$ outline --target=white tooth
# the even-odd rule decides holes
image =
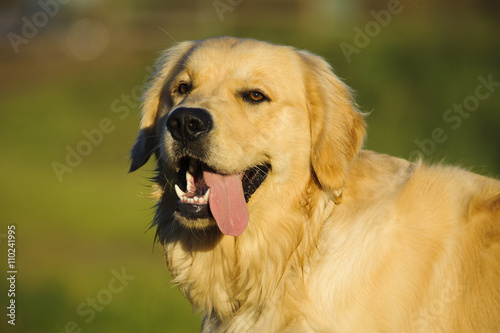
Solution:
[[[177,184],[175,184],[174,189],[175,187],[175,191],[178,197],[182,202],[182,200],[186,195],[186,193],[185,193],[181,190]]]
[[[193,204],[194,202],[193,198],[187,198],[187,203]]]
[[[204,195],[202,199],[203,199],[206,204],[209,200],[210,188],[209,188]]]
[[[207,198],[206,200],[205,197],[200,197],[199,203],[202,204],[207,204],[208,202]]]
[[[194,193],[196,189],[194,185],[194,178],[190,173],[189,171],[186,171],[186,175],[187,189],[188,193]]]

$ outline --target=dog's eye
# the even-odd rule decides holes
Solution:
[[[255,91],[250,91],[243,93],[243,99],[249,102],[256,103],[257,103],[270,100],[264,95],[264,94],[259,91]]]
[[[257,91],[251,91],[249,95],[250,99],[254,101],[262,101],[260,100],[264,99],[264,95],[261,93]]]
[[[191,86],[189,84],[185,83],[181,83],[177,88],[177,92],[183,95],[188,94],[191,88]]]

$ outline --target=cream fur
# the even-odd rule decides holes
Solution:
[[[175,282],[197,310],[205,314],[202,332],[500,332],[500,182],[453,167],[416,163],[360,149],[365,134],[363,116],[357,111],[349,90],[331,71],[330,66],[321,58],[306,52],[253,40],[219,38],[203,41],[182,43],[167,51],[158,61],[159,70],[145,95],[140,134],[132,152],[132,170],[139,168],[154,151],[158,162],[157,190],[158,206],[156,220],[167,263]],[[176,178],[170,167],[174,161],[172,139],[165,130],[165,117],[179,105],[205,108],[213,115],[215,126],[209,138],[207,162],[222,172],[237,173],[263,162],[271,163],[272,170],[248,203],[250,220],[247,228],[240,237],[223,236],[210,220],[194,222],[171,217],[177,200],[172,188]],[[238,89],[263,89],[272,101],[250,107],[237,96]],[[189,81],[194,87],[191,93],[182,99],[171,93],[180,81]],[[344,201],[336,205],[333,200],[341,194]]]

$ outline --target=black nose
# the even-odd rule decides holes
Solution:
[[[213,123],[211,115],[206,110],[199,108],[187,108],[183,107],[177,109],[169,115],[166,124],[168,130],[174,139],[186,143],[194,141],[208,134],[213,129]]]

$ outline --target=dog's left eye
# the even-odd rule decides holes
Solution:
[[[190,88],[191,88],[189,84],[185,83],[181,83],[177,88],[177,92],[183,95],[184,95],[190,92]]]
[[[261,92],[259,91],[254,90],[256,91],[250,91],[243,93],[243,99],[246,101],[254,103],[257,103],[270,100]]]

